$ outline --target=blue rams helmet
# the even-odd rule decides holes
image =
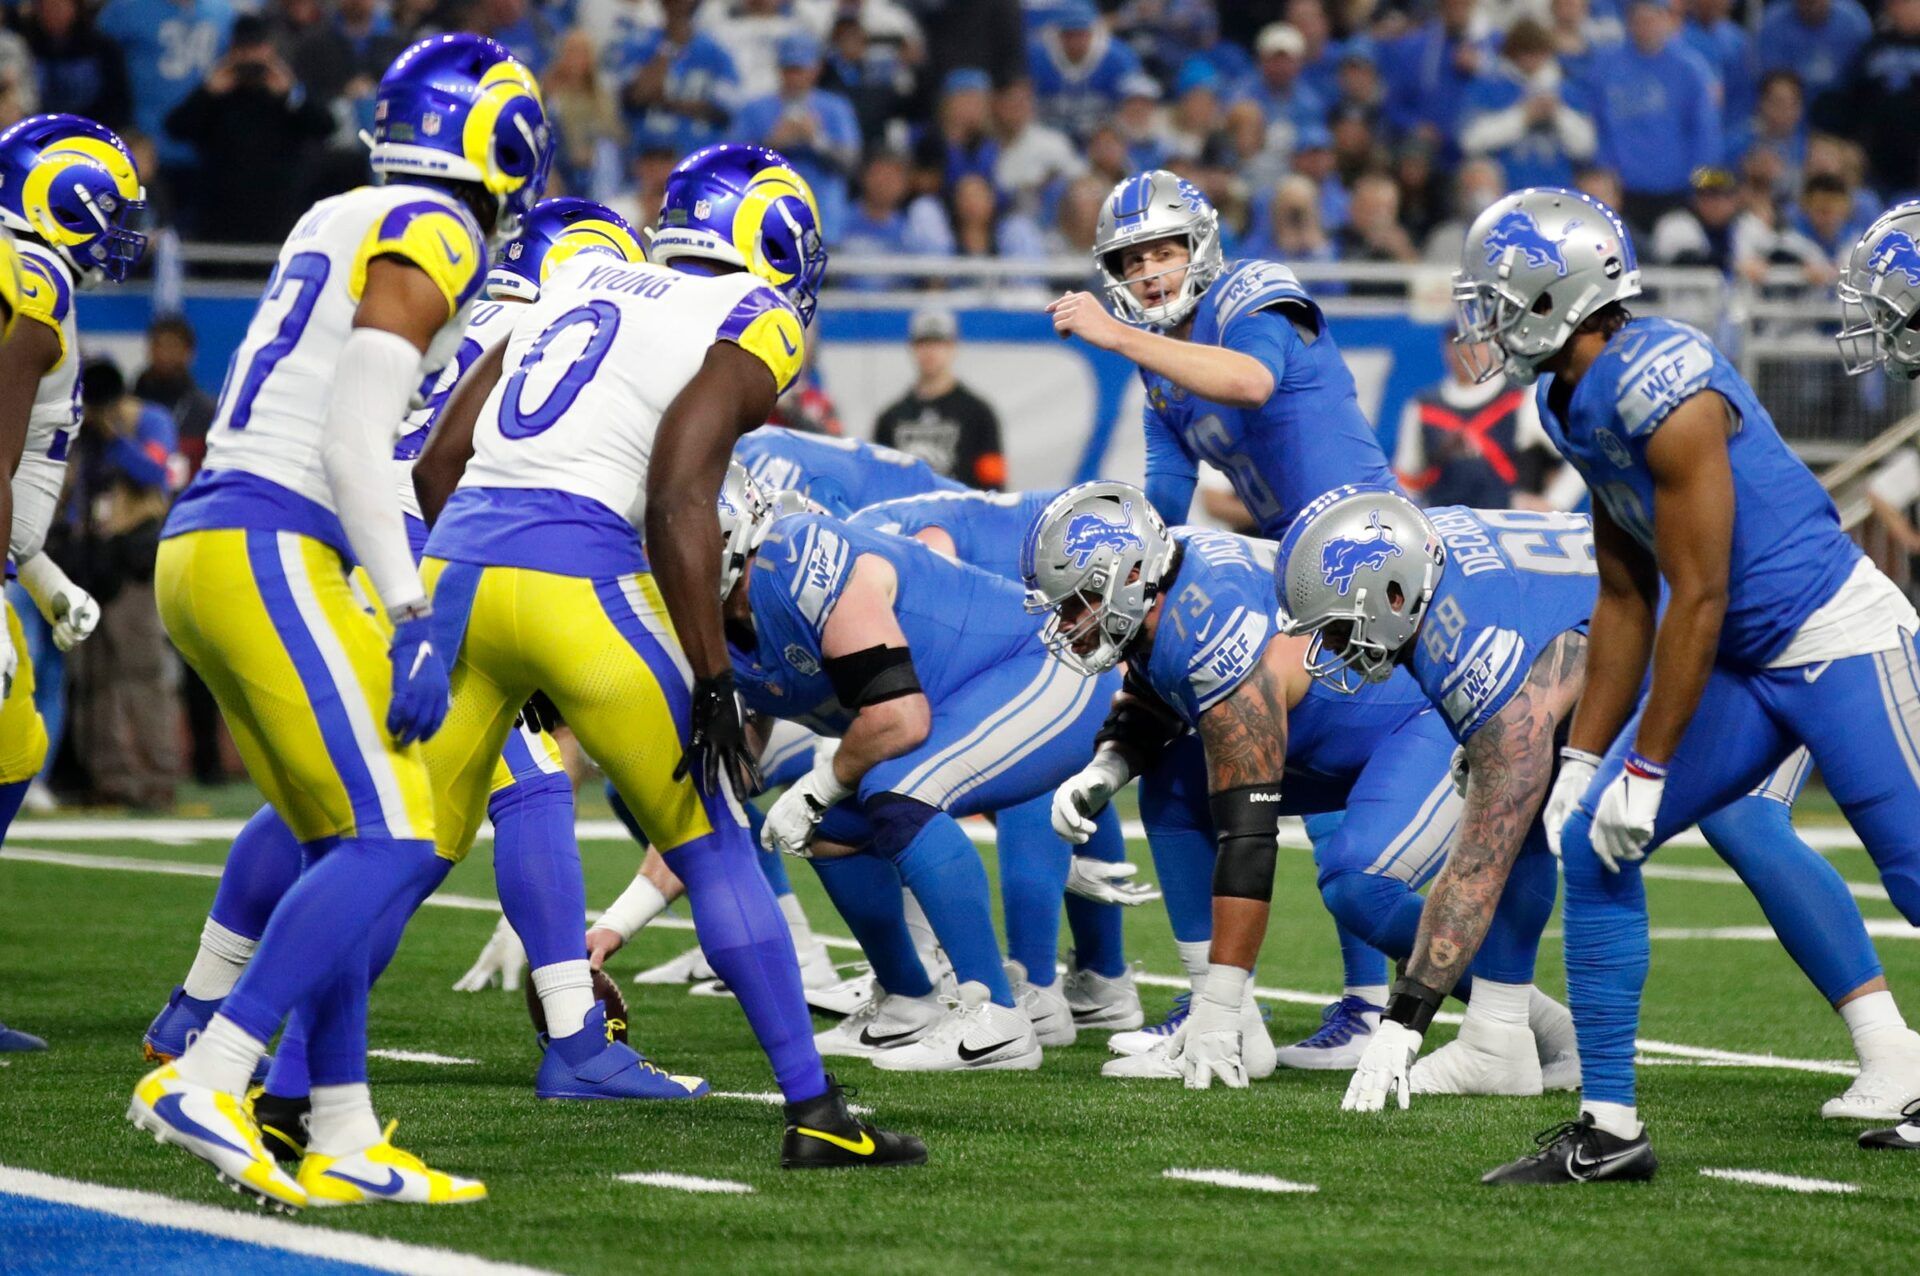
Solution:
[[[0,134],[0,224],[11,230],[31,235],[60,256],[83,282],[124,280],[143,254],[147,237],[133,226],[146,210],[145,193],[126,145],[113,131],[93,121],[69,113],[28,117]]]
[[[519,234],[500,251],[486,280],[490,299],[511,298],[530,302],[538,299],[542,285],[554,269],[582,253],[610,254],[623,262],[641,262],[647,259],[638,237],[629,223],[606,206],[582,198],[562,197],[542,201],[530,211]]]
[[[495,242],[513,237],[544,187],[553,152],[551,131],[537,84],[529,71],[495,40],[471,34],[446,34],[421,40],[404,51],[389,68],[379,84],[370,159],[372,170],[384,180],[409,177],[458,181],[479,185],[496,202]]]
[[[682,258],[721,262],[741,267],[773,286],[798,312],[803,324],[811,323],[827,264],[818,206],[809,185],[778,152],[757,145],[723,144],[699,150],[680,162],[668,177],[658,226],[648,249],[652,260],[665,265]]]

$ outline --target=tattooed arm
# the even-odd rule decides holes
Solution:
[[[1266,932],[1276,854],[1276,829],[1288,741],[1286,660],[1298,653],[1288,643],[1271,641],[1258,667],[1231,695],[1202,714],[1197,724],[1206,750],[1210,801],[1219,847],[1214,877],[1212,963],[1252,970]]]

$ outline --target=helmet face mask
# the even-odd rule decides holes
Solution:
[[[1026,607],[1031,614],[1046,614],[1041,640],[1060,661],[1084,676],[1094,676],[1118,665],[1139,634],[1173,556],[1173,539],[1141,491],[1126,484],[1105,480],[1085,483],[1062,492],[1036,518],[1023,543],[1021,570],[1027,588]]]
[[[776,515],[774,505],[740,462],[732,461],[729,465],[717,503],[723,542],[719,596],[723,604],[745,575],[750,558],[759,546]]]
[[[1896,206],[1877,219],[1853,248],[1836,287],[1842,315],[1842,327],[1835,338],[1847,374],[1859,375],[1879,367],[1892,379],[1920,378],[1920,201],[1911,201]]]
[[[1092,254],[1103,290],[1115,315],[1128,323],[1164,330],[1176,327],[1196,309],[1201,298],[1225,268],[1216,212],[1196,187],[1172,173],[1158,169],[1119,182],[1102,205]],[[1167,238],[1185,241],[1189,260],[1129,280],[1123,261],[1128,250]],[[1174,296],[1150,307],[1134,291],[1134,286],[1181,270],[1187,272]]]

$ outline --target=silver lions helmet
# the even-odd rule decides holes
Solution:
[[[1871,225],[1853,249],[1836,288],[1842,310],[1842,327],[1836,339],[1847,374],[1858,375],[1880,366],[1891,377],[1911,379],[1920,376],[1920,201],[1909,201],[1892,207]]]
[[[730,595],[744,572],[749,558],[758,548],[777,514],[774,505],[741,463],[734,461],[729,464],[717,502],[717,509],[723,540],[720,596],[723,601]]]
[[[1196,186],[1166,170],[1152,170],[1118,182],[1102,204],[1093,250],[1096,269],[1115,315],[1129,322],[1161,329],[1174,328],[1192,312],[1205,292],[1220,275],[1225,265],[1216,212]],[[1127,248],[1169,237],[1185,238],[1189,253],[1188,263],[1129,281],[1125,276],[1122,259]],[[1177,269],[1186,271],[1180,287],[1169,297],[1151,306],[1143,304],[1129,286],[1170,274]]]
[[[1097,480],[1066,489],[1042,510],[1029,530],[1021,548],[1021,572],[1027,587],[1027,611],[1050,615],[1041,634],[1043,642],[1064,663],[1084,676],[1094,676],[1117,665],[1147,616],[1175,548],[1166,526],[1139,489],[1116,481]]]
[[[1588,195],[1565,189],[1538,186],[1511,193],[1486,209],[1467,232],[1460,268],[1453,275],[1453,294],[1463,355],[1478,381],[1487,381],[1503,370],[1516,385],[1532,384],[1540,364],[1564,347],[1580,324],[1603,306],[1641,293],[1639,268],[1629,232],[1614,211]]]
[[[1348,486],[1321,495],[1298,515],[1283,538],[1276,566],[1276,584],[1287,634],[1311,635],[1305,666],[1314,678],[1343,693],[1354,694],[1363,683],[1386,681],[1402,651],[1412,642],[1443,571],[1446,551],[1435,529],[1422,511],[1398,492]]]

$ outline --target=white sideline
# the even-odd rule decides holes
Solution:
[[[422,1276],[542,1276],[542,1269],[490,1260],[450,1250],[361,1235],[344,1230],[308,1227],[259,1213],[223,1209],[147,1192],[115,1188],[0,1164],[0,1192],[101,1212],[146,1224],[209,1235],[321,1259]]]
[[[735,1181],[668,1172],[634,1172],[614,1175],[617,1181],[694,1193],[721,1194],[752,1194],[755,1190],[751,1185]]]
[[[1188,1169],[1170,1168],[1162,1172],[1162,1177],[1166,1179],[1200,1183],[1217,1186],[1276,1193],[1315,1193],[1319,1190],[1316,1184],[1295,1182],[1267,1175],[1249,1174],[1231,1170]]]
[[[1773,1187],[1804,1194],[1848,1194],[1860,1191],[1857,1184],[1838,1181],[1789,1175],[1757,1170],[1717,1168],[1702,1168],[1699,1172],[1701,1176],[1767,1187]]]
[[[371,1048],[367,1051],[368,1056],[392,1061],[447,1066],[478,1065],[481,1061],[476,1059],[446,1055],[433,1052],[398,1049]]]

